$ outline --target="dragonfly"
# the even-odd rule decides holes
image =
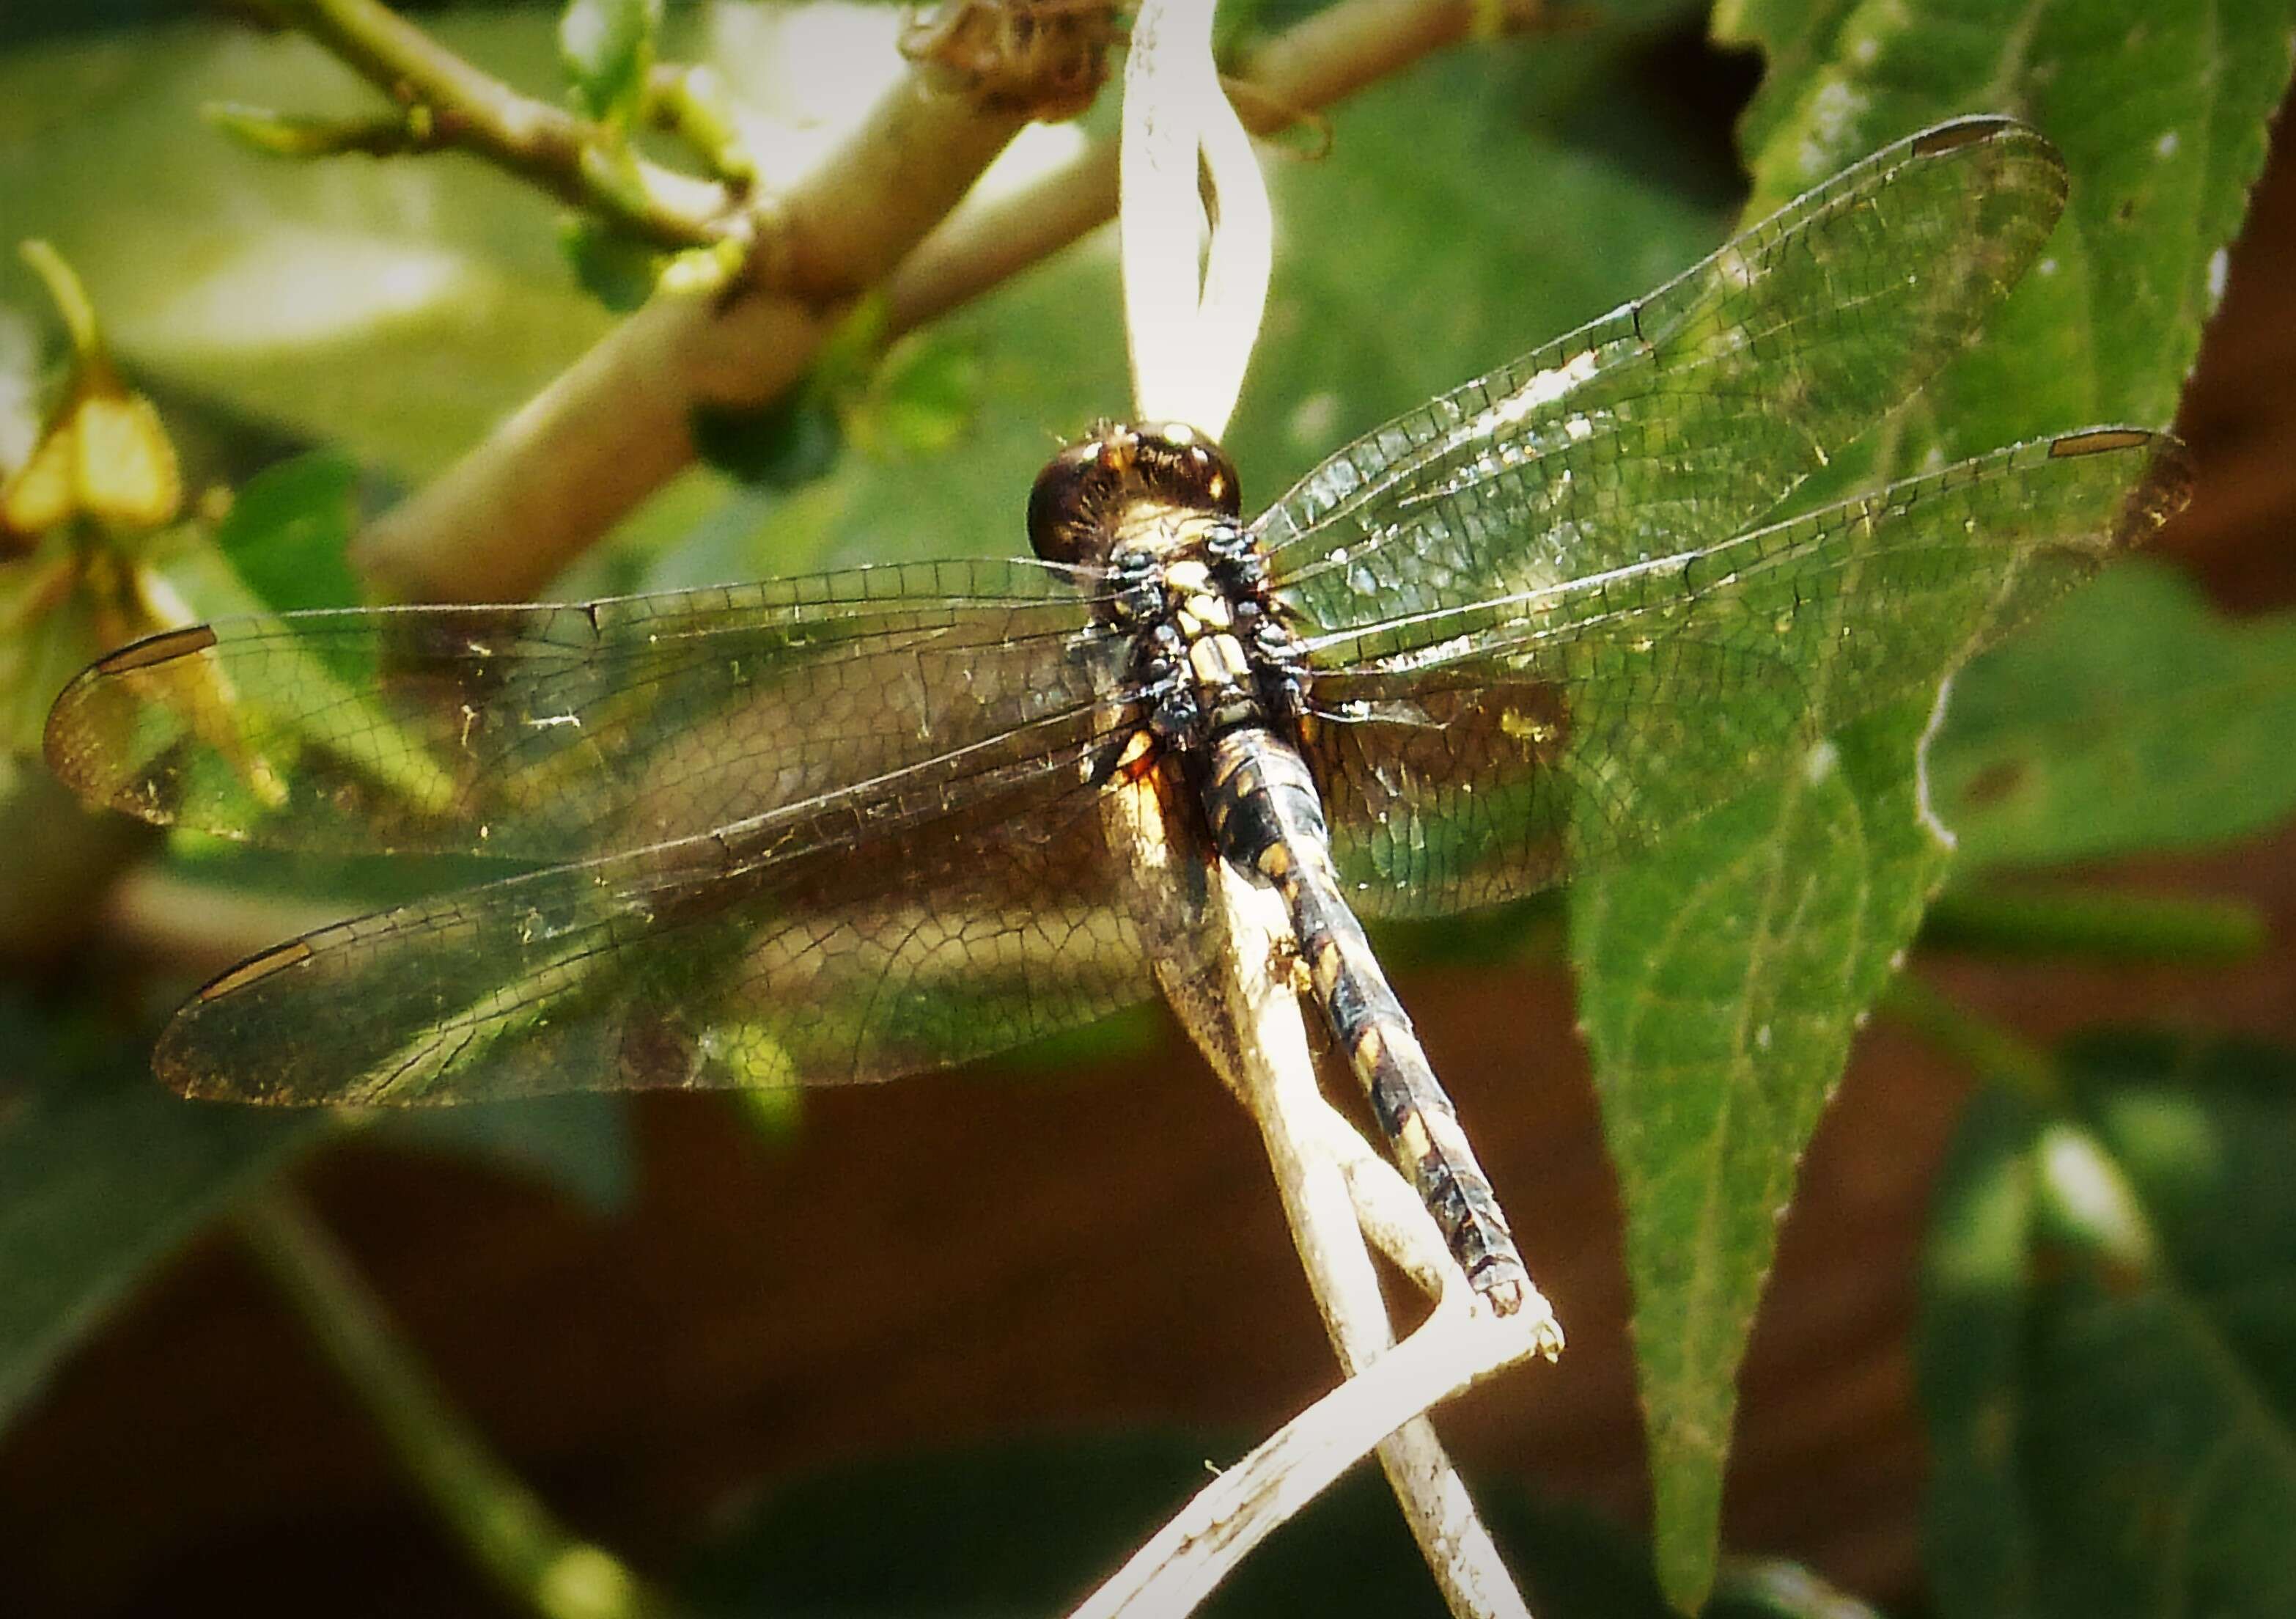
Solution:
[[[384,607],[234,619],[155,635],[96,662],[59,696],[45,735],[52,767],[86,798],[157,823],[313,851],[458,852],[524,863],[492,883],[324,927],[234,966],[199,990],[160,1039],[155,1071],[185,1096],[281,1104],[446,1104],[570,1090],[832,1085],[882,1080],[984,1056],[1153,996],[1201,992],[1221,963],[1171,901],[1226,864],[1283,902],[1295,981],[1476,1290],[1502,1312],[1521,1303],[1528,1275],[1502,1209],[1358,919],[1440,916],[1513,899],[1661,837],[1818,744],[1821,729],[1936,686],[1952,662],[2040,609],[2184,505],[2190,477],[2168,436],[2104,425],[2021,444],[1785,517],[1792,493],[1958,354],[2039,253],[2065,202],[2067,170],[2044,136],[2010,119],[1976,116],[1931,127],[1857,161],[1651,293],[1356,439],[1246,522],[1235,469],[1216,443],[1182,425],[1101,425],[1048,464],[1028,498],[1031,557],[890,564],[715,589],[545,605]]]

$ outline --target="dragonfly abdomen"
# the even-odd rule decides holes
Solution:
[[[1357,919],[1344,900],[1330,856],[1321,802],[1309,768],[1298,752],[1265,727],[1246,727],[1226,732],[1211,744],[1202,788],[1205,810],[1218,852],[1256,883],[1274,887],[1285,905],[1312,994],[1337,1045],[1362,1086],[1398,1165],[1413,1182],[1472,1285],[1503,1315],[1521,1306],[1529,1277],[1494,1192]]]

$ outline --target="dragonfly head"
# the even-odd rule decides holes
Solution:
[[[1240,515],[1240,483],[1231,461],[1213,440],[1184,423],[1127,424],[1103,421],[1085,439],[1058,453],[1037,475],[1029,500],[1027,526],[1036,555],[1054,563],[1105,563],[1121,522],[1144,505],[1234,519]]]

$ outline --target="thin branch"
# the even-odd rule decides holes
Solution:
[[[378,0],[262,0],[271,17],[308,35],[415,116],[407,127],[423,146],[461,150],[480,155],[570,204],[588,210],[644,240],[670,248],[708,245],[744,231],[736,195],[722,184],[660,167],[629,152],[619,135],[555,105],[523,95],[444,47]]]
[[[2045,886],[1989,887],[1952,886],[1931,901],[1923,918],[1922,943],[1948,949],[1995,951],[2012,956],[2081,956],[2105,961],[2198,965],[2243,961],[2259,954],[2270,944],[2268,922],[2261,908],[2249,900],[2181,894],[2154,894],[2056,883]]]
[[[1428,1407],[1546,1347],[1544,1323],[1528,1311],[1500,1319],[1473,1302],[1464,1280],[1409,1339],[1334,1390],[1202,1491],[1076,1612],[1077,1619],[1165,1616],[1186,1612],[1201,1602],[1240,1559],[1371,1450],[1376,1440]]]
[[[1201,976],[1167,972],[1190,986],[1170,999],[1261,1128],[1296,1244],[1343,1368],[1352,1379],[1392,1347],[1392,1329],[1364,1235],[1374,1229],[1408,1273],[1440,1298],[1469,1294],[1427,1210],[1323,1100],[1296,993],[1274,974],[1278,943],[1292,937],[1281,900],[1218,861],[1201,891],[1173,867],[1153,793],[1127,793],[1112,812],[1119,847],[1195,904],[1169,931],[1183,957],[1210,962],[1217,990],[1210,1006],[1193,990]],[[1147,0],[1135,25],[1123,107],[1121,243],[1126,318],[1139,417],[1181,420],[1216,437],[1224,432],[1263,313],[1272,247],[1272,224],[1256,156],[1218,82],[1212,57],[1210,0]],[[1529,1615],[1423,1409],[1441,1395],[1431,1387],[1423,1405],[1362,1438],[1357,1454],[1378,1442],[1385,1471],[1450,1608],[1463,1619]],[[1170,1528],[1083,1611],[1171,1612],[1199,1600],[1265,1531],[1241,1533],[1221,1508],[1207,1522],[1209,1556],[1185,1558]],[[1315,1494],[1316,1443],[1272,1451],[1268,1479],[1250,1498],[1275,1522]],[[1182,901],[1163,899],[1152,915],[1164,921]]]
[[[353,559],[387,593],[410,600],[518,600],[532,596],[619,518],[693,461],[692,414],[701,404],[753,407],[771,402],[803,377],[834,316],[849,300],[877,282],[957,201],[1027,119],[1024,112],[933,90],[914,70],[899,78],[851,136],[813,173],[775,201],[760,227],[757,263],[739,294],[727,299],[660,296],[620,325],[439,479],[367,527],[356,544]]]
[[[1112,144],[1095,144],[1023,192],[966,206],[925,240],[892,276],[885,289],[895,331],[906,331],[943,315],[1078,240],[1114,216],[1118,193],[1118,152]],[[1297,25],[1248,57],[1238,78],[1250,95],[1237,111],[1251,133],[1266,136],[1408,67],[1433,52],[1472,37],[1478,11],[1472,0],[1349,0]],[[1524,31],[1541,26],[1554,13],[1545,0],[1517,0],[1510,12],[1511,26]]]
[[[2031,1045],[2012,1031],[1977,1015],[1936,990],[1916,974],[1901,972],[1892,977],[1877,1004],[1884,1015],[1904,1023],[1966,1064],[1987,1082],[2000,1085],[2049,1112],[2064,1110],[2063,1079],[2050,1054]]]
[[[1222,864],[1220,896],[1231,972],[1223,986],[1241,1034],[1239,1070],[1233,1081],[1260,1129],[1300,1261],[1344,1373],[1356,1377],[1390,1352],[1393,1338],[1385,1301],[1364,1240],[1367,1232],[1412,1279],[1439,1299],[1472,1297],[1427,1209],[1396,1170],[1332,1108],[1317,1087],[1297,995],[1274,982],[1267,966],[1290,931],[1273,892],[1255,889]],[[1423,1411],[1448,1394],[1431,1385],[1421,1408],[1378,1443],[1381,1465],[1453,1615],[1527,1615],[1527,1609],[1458,1473]],[[1523,1315],[1538,1325],[1522,1352],[1559,1353],[1562,1336],[1546,1301],[1533,1291]]]
[[[689,419],[698,405],[767,405],[803,378],[841,298],[882,282],[896,335],[982,293],[1113,217],[1116,194],[1116,151],[1102,144],[1020,193],[943,218],[1025,115],[938,93],[921,72],[898,82],[860,133],[785,201],[783,281],[766,264],[765,292],[723,304],[661,299],[625,323],[435,482],[375,522],[358,540],[356,561],[384,591],[405,599],[502,600],[529,597],[637,504],[693,460]],[[1472,0],[1350,0],[1283,33],[1250,60],[1255,107],[1312,111],[1470,34],[1477,12]],[[1541,0],[1520,0],[1526,26],[1548,14]],[[1254,125],[1273,129],[1283,118],[1263,111]]]

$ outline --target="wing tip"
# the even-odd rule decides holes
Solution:
[[[1997,137],[2005,130],[2024,127],[2016,121],[2003,115],[1976,114],[1948,119],[1922,130],[1908,138],[1909,148],[1915,156],[1934,156]]]
[[[121,770],[97,737],[101,726],[90,719],[90,709],[108,691],[106,673],[100,665],[92,665],[78,672],[53,701],[43,726],[41,752],[50,773],[88,804],[119,811],[155,825],[171,825],[173,817],[168,805],[132,793],[133,777]]]
[[[174,806],[160,797],[133,790],[144,777],[119,767],[118,756],[109,752],[100,739],[104,728],[103,703],[134,689],[125,678],[202,653],[218,644],[214,629],[203,624],[150,635],[115,650],[78,670],[56,695],[43,723],[42,753],[51,772],[84,799],[161,826],[175,823]]]
[[[2148,539],[2189,505],[2195,488],[2195,473],[2188,448],[2172,434],[2152,434],[2150,464],[2145,477],[2132,489],[2124,516],[2125,543],[2136,544]]]
[[[2104,538],[2107,548],[2116,551],[2133,548],[2147,542],[2191,502],[2195,481],[2190,453],[2183,442],[2171,433],[2122,426],[2097,426],[2062,435],[2048,441],[2047,455],[2051,460],[2136,452],[2143,456],[2143,469],[2128,487],[2117,521]]]
[[[171,662],[205,651],[217,645],[219,636],[212,626],[201,624],[150,635],[120,647],[95,661],[87,672],[92,675],[111,676],[124,674]]]
[[[2055,149],[2033,126],[2006,114],[1980,113],[1954,118],[1929,127],[1906,138],[1912,156],[1935,157],[1967,147],[2008,141]]]
[[[289,1099],[246,1068],[217,1064],[201,1037],[203,1014],[275,974],[299,966],[312,957],[315,949],[308,936],[287,941],[233,965],[201,985],[164,1028],[152,1053],[152,1069],[162,1083],[187,1099],[254,1104],[275,1104]]]
[[[88,780],[82,767],[86,754],[79,742],[80,706],[89,688],[100,677],[93,665],[77,671],[53,700],[43,725],[42,752],[51,772],[76,791],[91,797],[103,796],[100,787]]]
[[[228,1085],[209,1065],[200,1060],[187,1032],[189,1008],[177,1014],[162,1031],[152,1056],[152,1071],[162,1084],[184,1099],[195,1101],[242,1101],[253,1099]]]
[[[2022,165],[2028,176],[2019,187],[2054,201],[2054,211],[2061,212],[2070,195],[2071,181],[2069,167],[2059,147],[2034,126],[2009,115],[1987,113],[1955,118],[1917,132],[1902,143],[1906,160],[1933,160],[1980,152],[1992,168],[1994,184],[2004,184],[2007,173]]]
[[[315,949],[308,938],[298,938],[262,951],[241,962],[209,981],[196,991],[192,1006],[204,1006],[231,995],[274,974],[310,959]]]

